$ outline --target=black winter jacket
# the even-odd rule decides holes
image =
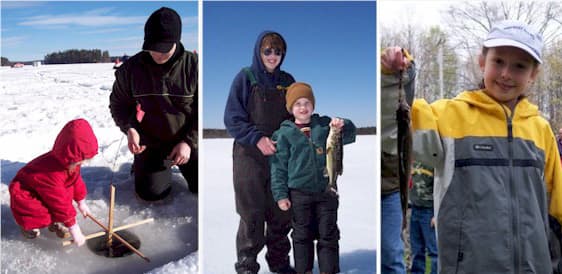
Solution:
[[[138,53],[129,59],[115,72],[116,78],[110,98],[110,111],[115,122],[125,134],[131,127],[136,129],[141,137],[140,143],[148,146],[158,144],[162,142],[171,143],[176,143],[183,140],[193,148],[197,149],[198,113],[198,58],[196,54],[184,50],[183,44],[178,43],[177,50],[167,63],[160,65],[155,63],[149,53],[144,51]],[[139,122],[136,115],[138,104],[144,113],[143,119]]]

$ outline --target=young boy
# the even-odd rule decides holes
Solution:
[[[343,143],[348,144],[355,141],[356,129],[352,122],[346,119],[332,118],[313,114],[315,102],[314,96],[311,88],[308,84],[297,82],[288,87],[286,98],[286,108],[294,117],[294,121],[286,120],[282,123],[280,129],[275,132],[272,139],[276,144],[277,151],[271,158],[271,187],[274,198],[280,209],[286,211],[292,208],[293,217],[292,219],[293,231],[292,235],[296,273],[312,273],[314,258],[314,240],[317,239],[317,248],[320,273],[339,273],[339,231],[337,225],[337,210],[339,202],[337,196],[326,189],[328,181],[325,170],[326,164],[326,140],[331,127],[335,127],[339,131],[343,130]]]
[[[80,165],[86,160],[93,158],[98,153],[98,142],[91,127],[85,119],[77,119],[67,123],[58,135],[56,139],[52,150],[36,158],[19,170],[9,187],[10,197],[10,206],[16,222],[21,228],[24,237],[32,239],[40,235],[40,229],[48,226],[50,231],[55,231],[59,237],[64,238],[70,233],[79,247],[85,243],[85,239],[75,218],[76,214],[72,201],[76,201],[79,209],[85,217],[91,213],[85,202],[87,190],[80,173]]]
[[[562,174],[556,141],[548,122],[540,116],[537,107],[529,102],[525,94],[538,75],[543,44],[541,35],[525,24],[515,21],[503,21],[494,25],[484,42],[479,62],[484,77],[482,89],[463,92],[451,100],[440,100],[429,105],[423,100],[416,100],[413,106],[414,147],[416,160],[423,161],[435,167],[435,184],[434,191],[440,273],[552,273],[547,237],[549,213],[558,221],[562,222]],[[397,49],[388,49],[383,59],[402,59]],[[386,64],[402,64],[385,68],[396,72],[403,67],[403,63],[390,61]]]
[[[426,273],[426,251],[430,261],[431,274],[437,274],[437,248],[435,228],[434,224],[433,195],[433,187],[434,181],[433,168],[414,161],[411,180],[412,185],[409,191],[409,198],[411,206],[410,229],[409,233],[410,237],[411,255],[412,259],[411,270],[411,274],[422,274]]]

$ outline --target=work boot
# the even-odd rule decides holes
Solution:
[[[256,274],[258,273],[251,270],[241,270],[243,271],[238,271],[237,274]]]
[[[64,226],[65,225],[59,222],[55,222],[50,225],[49,224],[48,230],[56,233],[57,237],[62,238],[66,238],[70,237],[70,233],[68,228]]]
[[[285,266],[280,268],[276,271],[274,271],[274,273],[281,274],[297,274],[296,270],[292,267],[289,265],[285,265]]]
[[[238,274],[257,274],[259,271],[260,267],[258,263],[256,262],[255,258],[249,257],[241,257],[238,262],[235,263],[235,269],[237,273]]]
[[[40,234],[40,230],[38,229],[25,230],[22,228],[21,227],[21,232],[24,237],[28,239],[33,239],[37,238]]]

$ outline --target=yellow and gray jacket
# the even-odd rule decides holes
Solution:
[[[552,273],[547,236],[549,213],[562,224],[562,172],[556,141],[548,122],[540,116],[537,107],[524,98],[519,101],[513,111],[489,97],[483,90],[461,92],[455,99],[437,101],[429,105],[425,100],[414,100],[412,114],[414,133],[414,149],[415,159],[435,167],[434,205],[437,224],[440,273]]]

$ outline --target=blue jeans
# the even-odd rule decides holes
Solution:
[[[381,270],[383,274],[405,274],[404,255],[404,245],[401,238],[402,215],[399,192],[381,196]]]
[[[435,228],[431,226],[431,220],[434,215],[433,208],[412,206],[410,224],[410,239],[412,258],[412,263],[411,274],[425,274],[426,251],[431,263],[431,274],[437,274],[437,260],[438,252],[436,242]]]

